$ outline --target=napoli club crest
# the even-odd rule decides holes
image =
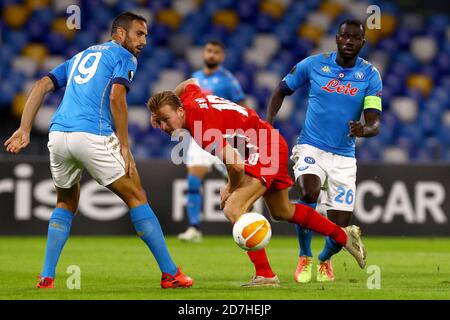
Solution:
[[[304,160],[305,162],[309,164],[313,164],[315,163],[315,159],[311,157],[307,156],[309,157],[305,157]]]
[[[364,73],[363,73],[359,71],[357,71],[354,75],[355,79],[358,80],[362,80],[364,77]]]

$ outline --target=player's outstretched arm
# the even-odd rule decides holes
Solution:
[[[267,122],[272,125],[273,125],[273,121],[276,115],[281,107],[282,104],[286,95],[283,91],[280,85],[271,96],[267,110]]]
[[[6,151],[17,154],[27,146],[30,142],[30,134],[35,117],[41,106],[44,99],[47,94],[55,89],[53,82],[48,76],[45,76],[37,81],[32,90],[27,100],[22,114],[20,126],[4,144]]]
[[[241,184],[244,178],[245,174],[245,169],[244,162],[238,152],[234,149],[226,142],[225,145],[219,153],[218,156],[223,162],[226,166],[228,174],[228,184],[222,187],[220,192],[221,198],[221,208],[223,208],[226,201],[233,191],[235,191]]]
[[[120,143],[121,153],[125,163],[125,171],[131,178],[134,168],[135,164],[129,149],[128,130],[128,113],[126,99],[126,87],[121,84],[116,83],[112,85],[110,96],[110,100],[111,112],[114,122],[116,130],[116,134],[118,138]]]
[[[194,84],[199,86],[198,80],[194,78],[190,78],[182,82],[175,88],[174,93],[178,96],[179,96],[185,91],[185,87],[189,84]]]

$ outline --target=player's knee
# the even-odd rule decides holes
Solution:
[[[275,202],[271,201],[266,203],[268,206],[270,214],[274,219],[280,221],[287,220],[291,217],[292,213],[292,206],[290,202],[288,201],[280,203],[279,201]]]
[[[56,207],[61,208],[62,208],[71,212],[75,215],[77,213],[78,207],[78,202],[72,201],[64,201],[58,200],[57,203]]]
[[[130,206],[132,207],[138,205],[143,204],[148,202],[147,199],[146,193],[142,186],[136,186],[128,193],[127,198],[125,201],[130,208]]]
[[[290,212],[289,208],[285,208],[284,206],[282,207],[278,207],[274,210],[271,210],[271,216],[276,220],[282,221],[286,221],[290,220],[291,216],[291,212]]]
[[[135,196],[137,200],[138,201],[144,203],[145,203],[147,202],[147,198],[145,190],[140,186],[139,186],[135,192]]]
[[[310,189],[312,190],[303,190],[303,192],[301,192],[300,199],[302,201],[306,203],[316,203],[318,200],[320,193],[320,189],[318,190]]]

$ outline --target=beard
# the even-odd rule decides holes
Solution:
[[[211,61],[205,60],[204,63],[205,64],[207,68],[212,69],[214,69],[219,66],[220,63],[216,61]]]
[[[123,47],[128,50],[132,55],[133,53],[133,56],[138,57],[139,53],[133,49],[132,45],[128,39],[128,38],[127,36],[124,42]]]

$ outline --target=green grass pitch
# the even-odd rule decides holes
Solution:
[[[194,287],[189,289],[162,290],[159,285],[160,273],[155,261],[146,247],[137,237],[88,237],[72,236],[66,245],[57,269],[56,290],[39,290],[34,288],[43,262],[45,247],[45,237],[0,237],[0,299],[151,299],[174,300],[213,299],[253,300],[276,299],[450,299],[450,238],[389,238],[373,237],[364,239],[368,252],[367,266],[379,266],[381,289],[369,289],[367,283],[374,283],[373,274],[359,268],[351,256],[343,251],[334,257],[335,283],[319,283],[315,281],[304,285],[294,283],[293,276],[298,257],[297,240],[293,237],[274,237],[268,247],[268,255],[274,270],[281,280],[281,288],[241,288],[240,284],[250,279],[254,270],[245,252],[236,246],[231,237],[206,237],[202,244],[185,244],[172,237],[167,238],[169,249],[177,264],[181,265],[184,271],[195,279]],[[66,283],[70,275],[66,272],[69,265],[78,265],[81,271],[81,289],[68,289]],[[315,236],[313,247],[316,258],[323,244],[323,237]],[[313,275],[314,280],[316,268],[314,264]]]

